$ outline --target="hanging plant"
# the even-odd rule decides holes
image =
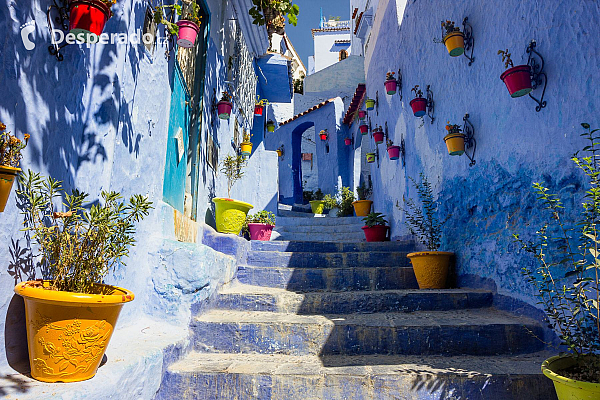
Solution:
[[[350,146],[352,143],[352,139],[347,137],[347,138],[344,139],[344,142],[346,146]]]
[[[464,52],[464,34],[461,32],[459,27],[455,27],[455,21],[442,21],[441,25],[444,30],[445,28],[445,33],[442,40],[446,47],[448,51],[450,56],[455,57],[462,55]]]
[[[388,72],[386,75],[386,80],[384,84],[385,86],[386,91],[388,95],[393,95],[396,93],[397,89],[397,81],[395,77],[395,72]]]
[[[264,108],[267,104],[268,106],[268,100],[264,99],[261,100],[259,96],[257,96],[257,100],[255,106],[254,112],[254,116],[259,116],[257,117],[263,116]]]
[[[384,137],[384,133],[381,126],[378,126],[380,127],[374,129],[373,132],[373,136],[375,143],[375,144],[379,144],[383,143]]]
[[[400,147],[395,145],[393,145],[393,141],[389,139],[388,139],[386,143],[389,156],[390,160],[398,160],[400,156]]]
[[[364,121],[366,119],[367,113],[365,110],[359,110],[358,113],[358,118],[360,121]]]
[[[367,99],[365,102],[365,106],[368,111],[370,111],[374,110],[375,104],[375,100],[373,99],[367,98]]]
[[[244,133],[243,136],[243,141],[240,145],[241,154],[245,156],[250,156],[252,151],[253,145],[251,141],[251,137],[254,136],[250,133]]]
[[[465,153],[465,136],[462,132],[461,126],[457,125],[453,125],[448,122],[446,126],[448,133],[444,138],[446,144],[450,155],[455,155],[459,156]]]
[[[372,152],[368,153],[366,153],[366,157],[367,163],[374,163],[376,159],[376,154]]]
[[[217,104],[218,117],[221,119],[227,120],[231,117],[230,116],[232,109],[231,96],[227,91],[223,91],[221,99]]]
[[[415,85],[410,91],[415,93],[415,98],[409,103],[413,111],[414,117],[421,117],[426,114],[427,106],[427,99],[422,97],[423,93],[419,88],[419,85]]]
[[[178,37],[177,44],[182,47],[187,48],[192,48],[195,44],[202,18],[200,5],[194,1],[189,4],[180,5],[180,4],[165,5],[156,7],[155,10],[154,19],[157,24],[163,24],[169,33]],[[167,19],[167,14],[172,14],[173,12],[180,17],[178,22],[174,23]]]
[[[25,133],[23,141],[9,132],[5,132],[7,126],[0,121],[0,212],[4,211],[7,202],[12,189],[13,184],[16,177],[21,171],[19,164],[22,157],[21,152],[27,145],[30,135]]]
[[[367,135],[368,133],[368,129],[369,129],[368,125],[367,125],[363,123],[363,124],[359,126],[359,129],[362,135]]]
[[[523,65],[519,65],[515,67],[511,59],[511,55],[506,48],[506,50],[499,50],[498,54],[502,56],[502,61],[507,69],[501,76],[500,79],[503,80],[512,98],[522,97],[532,91],[531,74],[531,68],[528,64]]]
[[[274,121],[270,120],[267,123],[267,131],[271,133],[275,131],[276,125]]]
[[[69,1],[69,27],[70,33],[74,34],[78,40],[82,40],[88,43],[98,43],[98,37],[103,31],[105,24],[112,15],[111,7],[116,3],[116,0],[83,0],[79,1]]]
[[[319,134],[320,139],[323,141],[329,140],[328,139],[329,135],[327,130],[321,130]]]
[[[253,6],[250,8],[249,13],[252,18],[255,25],[266,26],[270,37],[272,33],[277,33],[281,35],[285,33],[285,16],[287,16],[288,23],[296,27],[298,21],[299,7],[298,5],[294,4],[289,0],[252,0]]]

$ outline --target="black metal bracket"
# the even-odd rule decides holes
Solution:
[[[58,0],[60,4],[55,0],[53,0],[53,4],[49,6],[46,13],[47,17],[47,22],[52,44],[48,48],[48,50],[51,55],[56,57],[57,61],[61,62],[64,58],[60,51],[69,44],[66,42],[60,46],[54,42],[54,37],[53,33],[54,27],[53,20],[51,16],[53,9],[59,14],[54,19],[54,23],[60,25],[64,31],[68,31],[69,27],[69,15],[68,2],[64,0]]]
[[[384,137],[387,145],[387,140],[389,139],[388,128],[388,124],[386,120],[385,124],[384,133]]]
[[[471,66],[475,59],[473,56],[474,46],[473,28],[468,21],[468,17],[464,17],[462,24],[463,25],[464,43],[464,52],[463,54],[469,61],[468,65]],[[470,49],[470,56],[467,54]]]
[[[545,108],[547,104],[544,99],[547,83],[547,76],[544,70],[545,61],[539,52],[535,50],[537,45],[535,40],[532,40],[527,47],[526,52],[528,55],[528,59],[527,63],[531,68],[531,73],[532,89],[535,90],[543,84],[543,90],[540,100],[530,94],[529,92],[529,97],[533,99],[538,104],[536,107],[536,112],[540,112],[542,108]],[[539,64],[534,56],[539,57]]]
[[[215,121],[215,113],[216,113],[218,109],[217,102],[218,104],[216,92],[216,88],[213,88],[213,94],[211,98],[211,103],[210,107],[211,111],[211,117],[210,115],[211,121],[211,127],[213,127],[214,129]]]
[[[401,101],[403,97],[402,94],[402,74],[400,69],[398,69],[398,76],[396,80],[397,84],[397,93],[399,94],[400,98]]]
[[[467,156],[470,161],[469,166],[473,167],[476,163],[475,158],[474,160],[477,145],[476,140],[474,136],[474,127],[469,119],[469,114],[467,113],[463,118],[464,123],[463,128],[463,133],[465,137],[465,147],[466,149],[464,154]],[[466,150],[473,148],[471,156]]]
[[[378,116],[378,110],[379,100],[378,91],[376,91],[375,108],[377,116]]]
[[[431,124],[433,124],[435,120],[434,114],[435,108],[435,106],[433,98],[433,94],[430,88],[430,85],[427,85],[426,90],[427,106],[427,114],[426,114],[431,120]]]
[[[402,166],[405,167],[405,151],[406,153],[405,145],[405,141],[403,136],[400,143],[400,151],[402,162]]]
[[[285,154],[284,148],[284,145],[283,144],[276,150],[279,150],[281,153],[282,154],[278,157],[283,158]]]

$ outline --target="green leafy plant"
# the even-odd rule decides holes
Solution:
[[[512,235],[523,249],[535,258],[537,267],[523,267],[524,275],[537,291],[536,295],[550,322],[550,326],[559,334],[561,345],[566,348],[569,355],[577,359],[584,357],[578,368],[560,373],[577,380],[600,383],[600,234],[599,230],[600,216],[600,167],[598,163],[600,144],[599,129],[591,129],[589,124],[581,123],[582,127],[586,130],[582,135],[590,143],[582,149],[588,156],[573,155],[572,160],[589,180],[589,189],[585,191],[579,216],[572,221],[564,213],[563,203],[557,195],[552,193],[540,183],[534,183],[533,187],[539,202],[546,213],[547,220],[537,232],[533,240],[522,240],[518,234]]]
[[[385,218],[385,214],[372,212],[362,219],[365,221],[365,225],[369,227],[378,226],[384,226],[389,223],[388,222]]]
[[[323,199],[325,207],[325,208],[330,209],[338,208],[338,203],[335,197],[329,194],[326,194]]]
[[[446,127],[445,127],[449,134],[460,133],[462,133],[462,128],[458,125],[450,124],[450,122],[448,120]]]
[[[442,21],[441,24],[442,28],[445,29],[446,32],[444,36],[445,36],[454,32],[459,32],[460,30],[460,28],[459,27],[455,27],[455,22],[453,21],[448,20],[446,21]]]
[[[84,293],[93,293],[95,284],[101,283],[103,279],[114,266],[129,254],[129,249],[135,242],[135,224],[149,214],[152,204],[145,196],[133,195],[128,202],[120,202],[122,196],[116,192],[102,192],[101,196],[104,204],[94,203],[88,209],[84,207],[88,194],[75,190],[67,194],[61,182],[50,177],[44,177],[30,170],[20,177],[20,187],[18,194],[24,198],[25,230],[33,232],[33,237],[40,246],[43,267],[47,272],[47,278],[52,281],[51,288],[55,290]],[[55,203],[62,198],[65,212],[58,212]]]
[[[423,93],[422,92],[419,88],[419,85],[415,85],[411,90],[411,92],[414,92],[416,98],[422,98]]]
[[[502,56],[502,62],[506,63],[505,64],[505,68],[508,69],[510,65],[510,67],[514,67],[513,61],[511,59],[511,54],[508,49],[504,50],[499,50],[497,53],[497,54]]]
[[[359,200],[367,200],[370,196],[372,192],[372,188],[364,185],[364,183],[361,183],[356,189],[358,196]]]
[[[252,0],[253,5],[248,12],[253,19],[253,23],[260,26],[267,25],[267,26],[272,25],[276,27],[285,27],[285,22],[284,15],[287,15],[288,22],[294,26],[297,26],[299,11],[299,6],[293,3],[289,0]]]
[[[200,26],[202,18],[200,5],[194,1],[192,1],[188,4],[180,4],[164,5],[155,7],[154,20],[157,24],[163,24],[171,35],[178,35],[179,31],[179,26],[172,22],[173,18],[170,20],[166,19],[174,13],[180,16],[180,20],[185,20],[193,22]]]
[[[274,213],[264,210],[262,210],[252,215],[248,215],[246,219],[246,223],[253,223],[266,224],[274,226],[276,221],[276,217]]]
[[[311,190],[303,190],[303,199],[308,202],[314,200],[314,192]]]
[[[342,187],[341,194],[341,199],[338,205],[339,209],[339,213],[338,215],[343,217],[348,216],[352,216],[354,208],[352,204],[355,200],[354,192],[348,187]]]
[[[235,183],[243,177],[244,173],[243,169],[246,165],[246,158],[242,155],[235,155],[237,156],[228,155],[222,162],[220,171],[224,173],[227,179],[228,197],[231,197],[230,193],[232,188]]]
[[[418,196],[421,204],[417,204],[412,198],[403,198],[404,207],[397,205],[397,207],[405,213],[406,221],[406,225],[410,233],[416,237],[430,251],[435,251],[439,249],[441,242],[442,227],[445,222],[438,219],[438,203],[434,198],[431,184],[429,183],[425,174],[420,173],[421,183],[417,183],[414,179],[409,177],[417,191]]]
[[[294,93],[300,94],[304,94],[304,77],[302,76],[298,79],[294,79],[293,83],[294,87]]]
[[[314,196],[313,200],[319,200],[319,201],[324,199],[324,195],[321,189],[319,188],[314,192]]]
[[[221,100],[219,101],[227,102],[231,102],[231,98],[232,98],[231,94],[227,91],[223,91],[222,93]]]
[[[30,135],[25,133],[23,140],[17,138],[17,137],[6,131],[6,125],[0,121],[0,166],[5,166],[17,168],[22,157],[21,152],[27,145]]]

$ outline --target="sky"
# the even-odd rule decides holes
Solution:
[[[312,33],[311,29],[319,27],[320,11],[322,7],[325,19],[331,16],[337,17],[338,15],[343,20],[350,20],[350,2],[347,0],[293,0],[293,3],[298,5],[300,9],[298,17],[298,23],[296,27],[286,23],[286,32],[296,50],[299,54],[305,66],[308,68],[308,57],[314,54]]]

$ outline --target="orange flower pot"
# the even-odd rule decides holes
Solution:
[[[464,34],[461,32],[452,32],[443,37],[443,41],[448,51],[450,56],[455,57],[462,55],[464,52]]]
[[[431,251],[424,252],[417,252],[408,254],[407,256],[410,260],[420,289],[441,289],[446,288],[448,273],[449,273],[450,259],[453,253],[449,252]]]
[[[465,153],[465,135],[461,133],[450,133],[443,138],[446,144],[449,154],[454,156],[455,155],[459,156]]]
[[[370,212],[372,205],[373,202],[370,200],[359,200],[352,203],[353,204],[356,216],[360,217],[364,217],[367,216]]]
[[[13,186],[15,180],[18,175],[21,171],[21,169],[7,166],[0,166],[0,212],[4,211]]]

